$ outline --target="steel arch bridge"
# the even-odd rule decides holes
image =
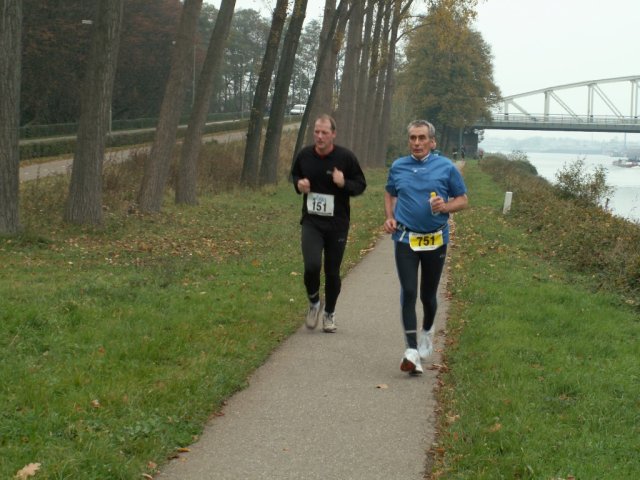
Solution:
[[[478,129],[543,130],[568,131],[640,133],[639,103],[640,91],[640,75],[586,81],[545,88],[502,98],[491,120],[476,122],[471,128]],[[604,85],[613,85],[617,91],[616,97],[605,91]],[[576,98],[582,107],[576,108]],[[525,101],[529,103],[526,108],[522,106]]]

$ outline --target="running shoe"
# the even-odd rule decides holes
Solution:
[[[322,305],[320,301],[314,304],[310,304],[306,317],[305,324],[308,329],[315,329],[318,323]]]
[[[401,364],[400,369],[405,372],[412,374],[419,375],[423,373],[423,370],[420,361],[420,357],[417,350],[409,348],[405,352]]]
[[[433,325],[430,330],[426,331],[422,329],[418,345],[418,351],[421,359],[426,360],[433,352]]]
[[[329,333],[334,333],[337,329],[337,327],[335,321],[335,311],[334,313],[330,313],[324,312],[323,315],[323,331]]]

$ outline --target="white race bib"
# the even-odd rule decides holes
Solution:
[[[324,216],[334,216],[334,195],[328,194],[323,194],[314,192],[310,192],[307,196],[307,210],[309,214]]]

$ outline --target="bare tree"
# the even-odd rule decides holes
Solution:
[[[338,107],[335,115],[336,121],[340,126],[338,142],[345,147],[352,149],[355,126],[355,109],[357,96],[358,78],[358,74],[360,66],[360,55],[362,48],[362,34],[365,2],[357,1],[354,5],[352,14],[349,20],[349,26],[342,78],[339,95]]]
[[[326,49],[327,55],[323,60],[322,64],[318,60],[318,66],[316,71],[319,78],[316,95],[310,113],[312,119],[323,113],[327,113],[334,114],[336,106],[336,95],[335,95],[339,53],[342,50],[347,23],[353,10],[352,5],[359,2],[352,0],[348,0],[344,11],[338,17],[338,23],[330,36],[327,31],[321,36],[320,46],[320,50]],[[313,124],[307,125],[307,143],[313,142]],[[331,18],[339,12],[334,8]]]
[[[374,164],[378,166],[383,166],[386,160],[386,153],[389,140],[391,124],[391,109],[392,99],[395,89],[396,51],[400,24],[412,4],[412,0],[394,0],[393,16],[389,38],[386,65],[385,84],[382,103],[382,108],[377,139],[377,145],[374,154]]]
[[[350,0],[341,0],[332,18],[329,29],[327,33],[328,38],[332,38],[337,30],[340,19],[348,19],[350,12]],[[292,165],[298,151],[302,148],[303,143],[312,108],[307,108],[302,116],[301,122],[292,158]],[[316,95],[320,80],[320,76],[316,73],[311,88],[307,104],[310,106],[314,105]],[[318,57],[318,64],[322,65],[326,57],[330,54],[331,46],[331,42],[326,42],[324,48],[320,49]]]
[[[268,40],[261,67],[250,114],[241,180],[241,184],[253,186],[257,184],[259,167],[260,147],[262,133],[264,112],[266,107],[273,71],[275,67],[281,37],[285,22],[288,2],[287,0],[278,0],[274,11]]]
[[[159,118],[150,154],[145,162],[144,173],[138,196],[139,210],[146,212],[157,212],[161,210],[165,186],[167,181],[171,163],[173,150],[176,143],[177,131],[186,92],[188,74],[191,66],[190,55],[193,50],[198,17],[204,0],[185,0],[178,30],[175,48],[173,52],[169,77],[162,104]]]
[[[280,141],[290,84],[293,71],[295,57],[307,8],[307,0],[295,0],[292,16],[285,36],[274,87],[273,101],[265,138],[265,142],[259,180],[261,185],[276,183],[278,166]]]
[[[93,27],[91,47],[87,71],[81,90],[81,111],[68,197],[64,217],[66,221],[78,224],[102,224],[102,172],[107,133],[109,129],[114,82],[122,20],[124,0],[99,0]]]
[[[307,105],[310,118],[315,118],[321,113],[332,113],[333,78],[335,70],[336,58],[333,54],[333,49],[329,48],[332,43],[335,36],[335,30],[330,34],[332,23],[336,10],[336,0],[325,0],[322,26],[319,41],[318,57],[316,63],[316,69],[314,81],[317,84],[313,103]],[[310,144],[313,140],[313,124],[308,124],[306,132],[306,142]],[[325,50],[328,54],[321,58],[319,53]]]
[[[20,230],[19,212],[19,140],[18,136],[19,116],[20,83],[22,39],[22,0],[5,0],[0,8],[0,234],[15,234]]]
[[[357,145],[356,152],[364,165],[370,165],[369,152],[370,148],[369,141],[374,124],[374,101],[378,87],[377,83],[380,66],[379,64],[381,37],[382,39],[382,24],[387,8],[386,1],[379,2],[375,20],[374,31],[371,42],[367,86],[366,90],[367,98],[363,116],[361,116],[363,125],[362,134]]]
[[[382,31],[380,51],[380,59],[377,71],[377,75],[375,95],[373,95],[373,110],[370,128],[368,129],[369,135],[367,142],[368,150],[367,156],[370,162],[370,165],[380,167],[380,146],[379,142],[380,126],[382,122],[382,113],[384,94],[386,86],[387,63],[389,47],[389,38],[391,23],[391,17],[393,10],[392,5],[396,0],[388,0],[388,4],[385,9],[384,20],[384,25]]]
[[[361,151],[365,129],[365,124],[364,119],[366,115],[368,95],[369,61],[371,49],[371,39],[373,27],[373,22],[375,14],[375,6],[378,0],[369,0],[367,4],[365,26],[364,30],[358,78],[357,96],[355,108],[355,118],[359,120],[356,122],[353,140],[353,150],[363,164],[365,159]]]
[[[197,171],[198,157],[202,141],[202,134],[204,129],[209,108],[209,102],[213,91],[215,78],[220,68],[225,46],[229,33],[234,11],[236,0],[222,0],[220,8],[210,40],[206,58],[200,76],[195,94],[195,99],[181,153],[181,161],[179,165],[175,196],[176,204],[197,204],[196,186],[197,182]]]

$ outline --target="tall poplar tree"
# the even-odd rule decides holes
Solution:
[[[301,122],[291,162],[292,165],[298,151],[302,148],[309,119],[313,109],[309,107],[314,105],[320,82],[320,76],[317,71],[310,90],[308,101],[308,107],[302,116]],[[351,11],[350,6],[350,0],[341,0],[333,15],[327,33],[327,38],[333,38],[338,28],[340,21],[344,23],[348,20]],[[318,53],[318,65],[322,65],[325,60],[331,53],[333,42],[325,42],[323,46]]]
[[[150,153],[145,162],[143,177],[138,195],[138,203],[141,211],[153,213],[161,210],[163,197],[169,173],[174,148],[176,144],[177,132],[186,92],[188,75],[192,67],[191,56],[193,52],[197,23],[203,0],[185,0],[178,30],[175,49],[172,56],[171,69],[162,104],[159,119]]]
[[[198,156],[202,142],[202,136],[206,122],[210,99],[213,91],[215,78],[219,71],[222,61],[224,49],[229,33],[236,0],[222,0],[219,13],[210,40],[206,58],[200,76],[196,90],[194,103],[190,117],[181,153],[175,196],[176,204],[197,204],[197,199],[196,189]]]
[[[19,113],[21,57],[22,21],[22,0],[5,0],[0,7],[0,234],[16,234],[20,228],[19,215],[19,140],[18,135]]]
[[[253,99],[248,128],[241,179],[242,185],[257,186],[260,161],[260,148],[262,133],[264,112],[266,108],[268,95],[271,84],[272,75],[275,68],[280,41],[285,24],[288,0],[278,0],[274,10],[269,35],[260,70],[259,77]]]
[[[64,215],[66,221],[78,224],[102,224],[102,173],[107,134],[109,130],[114,83],[123,11],[124,0],[100,0],[97,5],[93,27],[90,55],[86,74],[81,89],[81,111],[68,197]]]
[[[340,126],[337,142],[341,145],[353,150],[353,141],[355,134],[356,116],[355,118],[358,82],[358,74],[360,67],[360,57],[362,49],[362,35],[365,1],[359,1],[354,4],[352,13],[349,20],[346,49],[337,110],[335,114],[336,123]]]
[[[261,165],[259,179],[260,185],[272,184],[277,182],[277,174],[279,159],[279,149],[289,89],[293,72],[295,56],[298,46],[307,7],[307,0],[295,0],[292,14],[284,41],[274,87],[273,101],[265,138],[265,143]]]

